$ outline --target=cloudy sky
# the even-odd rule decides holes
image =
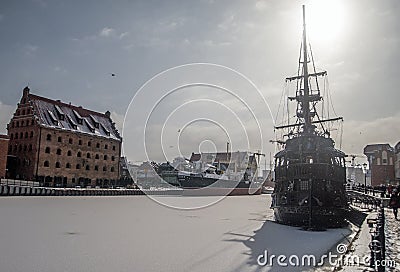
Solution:
[[[130,133],[124,133],[124,139],[134,142],[135,128],[143,129],[141,120],[154,101],[150,99],[162,95],[156,91],[166,84],[169,91],[175,85],[207,81],[205,77],[197,79],[195,72],[209,75],[210,84],[223,85],[239,93],[240,79],[232,79],[238,73],[213,72],[203,67],[201,72],[193,70],[185,80],[178,74],[188,72],[182,69],[166,76],[174,82],[162,79],[138,97],[147,103],[131,103],[133,97],[144,84],[155,75],[169,68],[189,63],[212,63],[228,67],[250,79],[262,94],[262,99],[249,83],[238,97],[253,100],[248,103],[263,126],[263,153],[274,152],[274,146],[268,142],[273,135],[271,115],[266,105],[255,105],[264,98],[274,115],[277,111],[286,76],[296,75],[299,46],[301,38],[301,5],[306,3],[310,38],[317,67],[328,71],[330,89],[336,112],[345,118],[342,148],[347,153],[360,154],[367,143],[385,143],[396,144],[400,139],[399,78],[398,74],[400,39],[400,0],[342,0],[294,1],[290,0],[230,1],[205,0],[193,1],[107,1],[27,0],[22,1],[0,1],[0,133],[6,133],[6,125],[25,86],[29,85],[33,93],[83,106],[100,112],[111,111],[115,120],[121,128],[125,113],[130,112],[129,121],[138,117],[139,122],[129,122]],[[209,86],[202,86],[201,95],[188,92],[169,97],[157,110],[159,114],[151,117],[152,123],[146,131],[152,135],[167,121],[159,117],[179,110],[180,105],[187,103],[192,111],[180,112],[179,117],[191,112],[214,112],[219,124],[235,127],[229,120],[235,114],[214,109],[216,99],[224,109],[229,108],[230,98],[219,89],[213,92]],[[199,121],[184,133],[180,130],[192,119],[206,118],[211,119],[212,115],[196,114],[187,118],[175,118],[175,122],[168,125],[173,131],[162,139],[167,147],[174,149],[182,143],[181,154],[199,150],[200,143],[206,146],[214,141],[208,148],[225,149],[224,131]],[[248,131],[255,129],[255,124],[239,114],[237,119],[249,126]],[[249,149],[257,149],[259,142],[256,138]],[[142,160],[141,156],[129,155],[131,160]],[[174,144],[181,135],[185,142]],[[198,134],[214,136],[195,138]],[[137,107],[127,109],[130,103]],[[238,144],[237,149],[246,148]],[[210,97],[218,98],[209,102]],[[196,106],[191,103],[198,99]],[[242,139],[238,132],[237,139]]]

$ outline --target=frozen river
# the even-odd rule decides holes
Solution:
[[[261,266],[257,263],[258,256],[268,250],[269,254],[292,254],[302,252],[317,254],[323,254],[333,245],[349,233],[347,229],[339,229],[322,232],[305,232],[296,228],[279,225],[272,222],[272,214],[269,194],[259,196],[242,196],[228,197],[217,203],[206,208],[191,210],[183,210],[168,208],[153,201],[146,196],[110,197],[6,197],[0,198],[0,271],[37,271],[43,272],[66,271],[130,271],[301,271],[305,268],[293,267],[288,268]],[[185,201],[204,201],[207,197],[185,198]],[[177,197],[178,202],[184,198]]]

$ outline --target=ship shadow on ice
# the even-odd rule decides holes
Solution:
[[[250,236],[249,235],[236,232],[229,232],[225,235],[229,237],[225,241],[237,243],[242,243],[247,249],[242,253],[247,256],[248,260],[246,264],[247,269],[251,267],[250,271],[269,271],[273,272],[284,271],[312,271],[317,267],[330,265],[326,262],[321,262],[322,255],[328,254],[334,247],[351,234],[351,230],[348,228],[327,229],[326,231],[306,231],[301,228],[284,225],[279,224],[272,220],[266,220],[261,227]],[[311,260],[311,267],[306,259],[303,265],[302,258],[307,255],[311,255],[315,257],[315,268]],[[286,260],[281,261],[286,265],[279,265],[276,257],[280,255],[285,256]],[[238,267],[235,271],[242,271],[242,267]],[[295,264],[297,257],[299,260],[299,265]],[[292,262],[288,262],[291,258]],[[277,256],[272,258],[272,255]]]

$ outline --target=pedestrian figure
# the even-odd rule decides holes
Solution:
[[[390,199],[389,206],[393,209],[393,213],[395,217],[396,221],[397,219],[398,209],[400,206],[400,197],[397,190],[394,190],[392,195]]]

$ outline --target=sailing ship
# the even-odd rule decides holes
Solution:
[[[326,71],[316,72],[311,47],[307,43],[305,16],[305,7],[303,4],[303,34],[299,62],[299,68],[296,76],[286,78],[286,82],[296,82],[296,95],[287,99],[296,102],[296,123],[276,126],[276,130],[288,130],[285,140],[277,140],[284,148],[275,154],[275,187],[272,196],[272,208],[277,222],[288,225],[302,226],[309,229],[341,226],[344,222],[347,206],[345,187],[346,180],[345,165],[345,153],[335,148],[335,144],[327,127],[326,122],[344,121],[342,117],[323,119],[318,110],[317,104],[323,100],[318,81],[322,77],[328,76]]]

